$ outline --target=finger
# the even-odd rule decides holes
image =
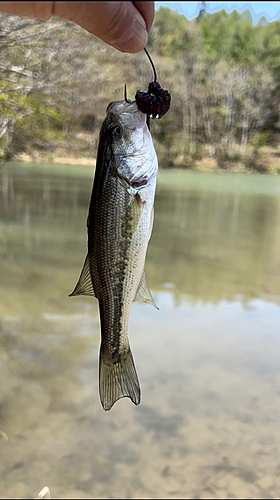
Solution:
[[[154,1],[134,1],[132,2],[137,9],[140,13],[145,21],[146,25],[146,29],[148,33],[150,32],[153,22],[154,19],[155,5]]]
[[[72,21],[76,23],[108,44],[123,52],[135,53],[140,51],[146,45],[148,37],[146,22],[142,15],[141,10],[147,19],[148,24],[151,25],[151,5],[143,5],[154,3],[152,2],[139,2],[140,11],[132,2],[112,1],[114,2],[85,2],[54,2],[54,14]]]
[[[52,15],[53,5],[54,2],[50,1],[41,2],[41,1],[28,1],[24,2],[22,1],[11,1],[9,2],[0,2],[0,11],[3,12],[14,15],[23,16],[45,20],[49,19]]]

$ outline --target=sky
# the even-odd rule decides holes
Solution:
[[[224,8],[229,12],[236,8],[239,12],[243,12],[246,8],[250,8],[255,24],[262,15],[265,15],[268,21],[275,21],[280,15],[280,2],[275,1],[275,2],[264,1],[256,2],[222,2],[206,1],[207,12],[212,13],[220,10]],[[200,8],[201,2],[199,1],[182,1],[180,2],[156,1],[155,6],[156,10],[162,5],[175,9],[177,8],[180,14],[185,14],[188,19],[191,19],[197,16]]]

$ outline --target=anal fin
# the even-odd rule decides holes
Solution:
[[[74,290],[69,296],[84,295],[89,295],[95,297],[96,297],[95,293],[94,292],[92,281],[89,264],[89,258],[87,254],[81,274]]]
[[[149,287],[146,276],[145,271],[144,269],[143,272],[134,300],[134,301],[138,301],[148,303],[152,305],[157,309],[159,309],[157,305],[155,303],[150,290]]]

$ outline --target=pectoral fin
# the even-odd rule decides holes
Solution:
[[[155,303],[148,285],[146,275],[144,269],[143,272],[137,291],[135,296],[134,301],[138,301],[148,303],[152,305],[157,309],[159,309]]]
[[[69,296],[82,295],[88,295],[96,297],[94,291],[92,281],[89,264],[89,259],[87,254],[85,261],[80,277],[74,290]]]
[[[147,239],[150,239],[152,231],[154,218],[154,207],[153,207],[151,212],[150,225],[149,238]]]

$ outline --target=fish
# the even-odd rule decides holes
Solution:
[[[116,401],[127,396],[137,406],[140,402],[141,394],[139,382],[128,338],[128,322],[132,302],[136,300],[148,303],[157,308],[148,285],[144,268],[147,249],[153,226],[154,212],[154,201],[158,168],[157,157],[147,122],[147,116],[139,110],[135,101],[122,100],[112,102],[107,106],[106,117],[100,129],[96,166],[87,222],[88,242],[88,252],[77,284],[70,296],[89,295],[97,298],[99,302],[101,333],[101,341],[99,359],[99,392],[101,403],[105,411],[110,410]]]

